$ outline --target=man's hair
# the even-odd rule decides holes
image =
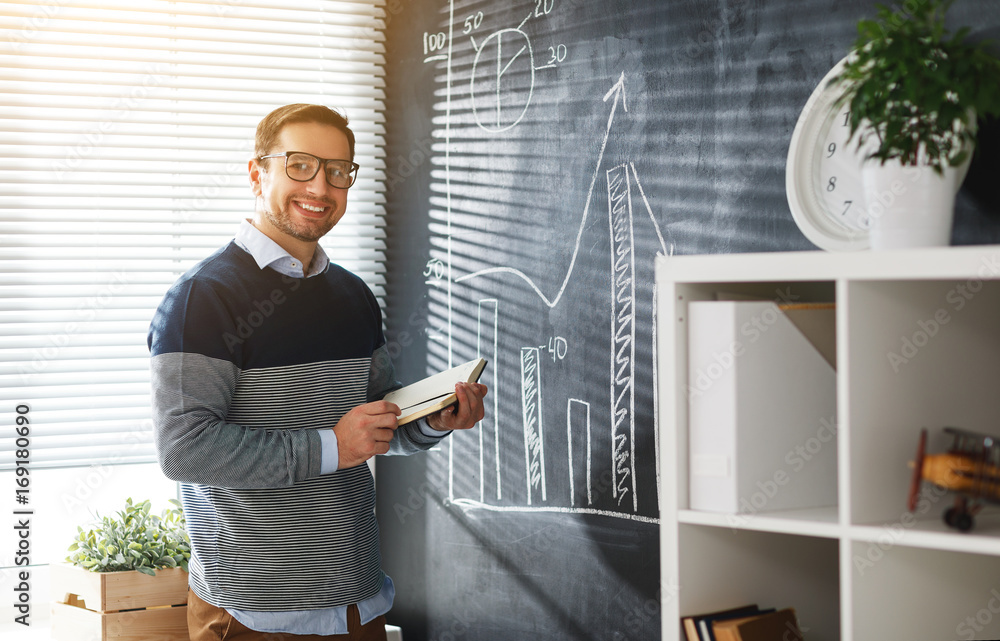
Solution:
[[[349,160],[353,161],[355,153],[355,135],[348,125],[348,120],[346,116],[326,106],[298,103],[277,108],[264,117],[258,125],[256,130],[255,147],[255,157],[266,155],[271,152],[276,144],[281,131],[286,125],[294,123],[315,123],[332,126],[344,133],[348,140],[350,152]]]

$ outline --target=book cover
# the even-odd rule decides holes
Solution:
[[[714,635],[715,641],[742,641],[741,632],[743,625],[750,622],[761,618],[773,616],[776,612],[774,608],[761,610],[756,614],[748,616],[714,621],[712,624],[712,630]]]
[[[488,361],[482,358],[477,358],[389,393],[382,399],[399,405],[402,413],[396,421],[399,426],[441,410],[456,402],[455,385],[460,382],[477,382]]]
[[[752,619],[736,626],[737,633],[736,641],[771,641],[775,639],[781,639],[785,641],[803,641],[803,636],[798,624],[794,609],[788,608],[776,612]]]
[[[756,603],[744,606],[682,617],[681,622],[688,641],[713,641],[712,628],[712,621],[749,616],[760,611]]]
[[[765,615],[754,615],[746,617],[742,617],[713,622],[712,626],[712,630],[716,641],[740,641],[738,626],[749,621]]]

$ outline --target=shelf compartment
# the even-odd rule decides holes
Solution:
[[[839,543],[835,539],[682,524],[679,528],[679,542],[681,550],[678,599],[681,616],[753,603],[763,607],[794,607],[801,627],[811,641],[837,641],[840,637]]]
[[[688,420],[688,400],[683,393],[676,393],[686,388],[688,381],[688,361],[687,330],[688,304],[697,301],[744,298],[779,302],[814,303],[835,302],[836,283],[832,281],[791,279],[752,283],[729,280],[717,282],[672,283],[665,295],[669,295],[669,300],[663,301],[660,313],[671,319],[669,344],[660,343],[660,352],[670,360],[672,372],[667,378],[678,383],[664,395],[664,411],[672,413],[677,425],[686,426],[669,437],[676,446],[677,457],[675,467],[671,474],[677,473],[677,505],[681,510],[690,507],[689,497]],[[794,478],[794,468],[785,471]]]
[[[850,521],[859,524],[898,521],[905,508],[911,477],[910,462],[914,458],[921,428],[928,428],[928,453],[944,452],[951,440],[941,429],[947,425],[989,434],[1000,433],[1000,394],[996,393],[1000,375],[1000,337],[996,322],[1000,315],[1000,281],[959,280],[850,282],[846,288],[847,327],[845,333],[847,378],[840,386],[845,388],[849,437]]]
[[[908,464],[914,457],[921,428],[929,428],[928,453],[944,452],[950,441],[940,428],[951,426],[988,434],[1000,434],[1000,330],[1000,246],[973,246],[844,254],[825,252],[663,257],[657,260],[657,332],[661,475],[661,577],[666,589],[662,600],[664,640],[684,639],[678,625],[679,616],[755,602],[763,606],[795,606],[808,638],[853,641],[876,639],[1000,638],[1000,508],[988,505],[976,518],[974,531],[963,534],[945,526],[940,517],[953,498],[924,484],[924,498],[933,498],[912,517],[906,509],[911,473]],[[749,519],[690,510],[688,499],[687,303],[714,299],[717,292],[774,299],[784,285],[807,293],[803,300],[837,302],[838,507],[814,512],[759,512]],[[870,567],[864,561],[869,554],[877,558]]]
[[[969,638],[983,639],[1000,637],[1000,592],[996,579],[1000,572],[1000,558],[959,552],[920,549],[883,543],[855,541],[852,545],[851,571],[853,622],[852,641],[882,641],[886,639],[910,639],[919,640]]]

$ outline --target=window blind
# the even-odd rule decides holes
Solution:
[[[252,216],[253,200],[246,172],[257,122],[274,107],[297,102],[325,104],[345,111],[357,136],[356,160],[362,167],[351,191],[347,214],[322,243],[333,261],[362,276],[381,300],[384,282],[383,138],[384,0],[198,1],[123,0],[107,2],[62,1],[56,2],[0,2],[0,470],[16,467],[16,449],[28,450],[31,468],[153,461],[146,331],[157,303],[180,274],[232,238],[241,219]],[[18,448],[17,416],[29,425],[28,448]]]

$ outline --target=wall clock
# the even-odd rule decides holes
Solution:
[[[869,233],[870,221],[866,212],[860,172],[864,152],[857,149],[857,138],[848,143],[850,110],[846,105],[838,109],[835,103],[841,88],[828,86],[830,80],[841,72],[846,57],[829,71],[812,93],[799,117],[791,138],[786,165],[786,194],[793,218],[805,236],[820,248],[828,250],[860,250],[869,248]]]

